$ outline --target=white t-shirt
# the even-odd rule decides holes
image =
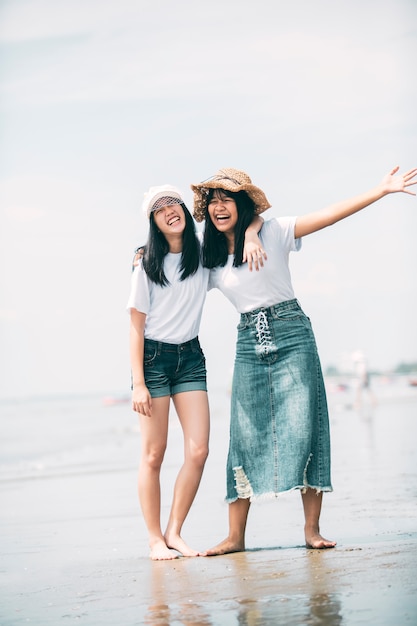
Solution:
[[[234,255],[229,255],[226,266],[210,270],[209,288],[219,288],[241,314],[262,307],[266,307],[295,298],[289,268],[289,252],[300,250],[302,239],[294,239],[294,229],[297,217],[276,218],[265,221],[259,234],[260,239],[268,257],[260,271],[249,271],[246,263],[238,267],[233,267]]]
[[[199,332],[203,306],[206,298],[209,274],[209,270],[200,265],[196,273],[181,281],[180,276],[181,253],[168,253],[164,260],[164,272],[170,284],[162,287],[151,281],[144,270],[141,260],[131,275],[131,289],[127,307],[129,311],[133,308],[146,315],[145,328],[145,337],[153,340],[176,344],[183,343],[197,336]]]

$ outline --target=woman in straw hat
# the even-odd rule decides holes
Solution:
[[[227,538],[204,554],[215,555],[244,550],[246,523],[251,501],[260,498],[276,497],[279,493],[295,489],[301,490],[305,519],[305,543],[308,548],[332,548],[336,543],[321,536],[319,525],[323,492],[331,492],[329,422],[324,384],[314,336],[309,319],[304,313],[294,295],[288,264],[289,253],[301,249],[301,238],[333,224],[357,212],[390,193],[403,192],[414,195],[407,187],[416,184],[417,167],[402,176],[396,174],[399,168],[395,167],[376,188],[349,200],[338,203],[320,211],[297,217],[284,217],[265,221],[259,234],[267,260],[258,274],[242,271],[242,234],[255,215],[264,212],[270,205],[263,191],[251,183],[250,177],[242,171],[231,168],[220,170],[210,179],[192,186],[194,193],[194,216],[197,221],[205,220],[203,248],[203,265],[211,270],[209,287],[218,287],[241,314],[237,337],[231,404],[230,438],[227,465],[227,489],[226,500],[229,504],[229,533]]]
[[[194,221],[183,201],[181,192],[170,184],[152,188],[145,194],[143,209],[149,220],[149,234],[144,253],[132,275],[131,290],[127,306],[131,319],[130,343],[132,379],[132,408],[139,413],[141,436],[141,456],[138,485],[140,503],[149,535],[150,555],[153,560],[165,560],[177,558],[179,552],[184,556],[198,556],[198,552],[190,548],[181,537],[181,529],[197,492],[208,453],[209,421],[205,360],[198,338],[202,309],[206,296],[209,270],[203,267],[200,260],[200,243],[197,238]],[[167,443],[170,400],[171,396],[181,425],[184,439],[184,461],[175,483],[173,501],[165,533],[161,529],[160,473]],[[255,244],[249,245],[248,256],[251,260],[259,247]],[[255,236],[261,220],[257,218],[252,229]]]

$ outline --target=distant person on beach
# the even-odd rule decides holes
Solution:
[[[356,387],[355,392],[355,404],[354,402],[355,409],[360,410],[363,405],[364,396],[367,396],[372,406],[376,406],[376,398],[371,387],[370,375],[365,354],[360,350],[356,350],[352,355],[352,359],[354,364],[355,374],[355,383]]]
[[[261,498],[275,498],[279,493],[297,489],[301,491],[305,520],[305,543],[308,548],[333,548],[337,543],[322,537],[319,524],[323,493],[332,491],[330,467],[330,443],[328,411],[321,367],[311,324],[294,295],[288,263],[289,253],[300,249],[302,238],[352,215],[390,193],[403,192],[414,195],[407,187],[416,183],[417,168],[396,176],[399,168],[395,167],[375,188],[358,196],[306,215],[266,220],[258,234],[263,247],[259,252],[268,256],[264,266],[258,273],[245,272],[242,267],[242,234],[255,215],[260,214],[270,207],[264,192],[253,184],[245,172],[230,168],[220,170],[212,177],[191,187],[194,192],[194,217],[199,222],[205,220],[203,247],[203,266],[210,269],[209,288],[219,288],[241,315],[238,329],[231,401],[230,439],[227,466],[227,489],[226,500],[229,504],[229,533],[226,539],[204,553],[211,556],[244,550],[246,525],[251,501]]]
[[[209,272],[201,263],[201,250],[193,218],[184,203],[181,192],[170,184],[152,188],[145,194],[143,209],[149,220],[149,233],[147,242],[132,274],[131,290],[127,306],[131,317],[130,344],[132,379],[132,407],[139,415],[141,435],[141,455],[138,484],[140,504],[149,535],[150,555],[152,560],[165,560],[177,558],[179,553],[185,556],[198,556],[198,552],[190,548],[181,537],[181,529],[197,492],[208,453],[209,429],[209,409],[207,393],[205,358],[199,343],[198,335],[203,306],[206,296]],[[182,429],[184,440],[184,461],[175,483],[172,505],[165,533],[161,529],[161,503],[160,472],[167,444],[170,402],[172,398]],[[248,231],[248,239],[245,255],[250,266],[258,260],[259,241],[256,234],[262,220],[256,217]],[[250,233],[255,238],[250,242]]]

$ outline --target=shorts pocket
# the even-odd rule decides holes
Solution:
[[[154,362],[156,358],[157,354],[157,348],[156,346],[152,346],[146,345],[146,341],[145,343],[144,354],[144,365],[148,367],[152,365]]]

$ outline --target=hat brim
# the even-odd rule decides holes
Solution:
[[[202,222],[206,217],[208,193],[210,189],[222,189],[233,192],[245,191],[255,204],[255,213],[259,215],[272,206],[263,191],[254,185],[249,183],[245,183],[240,185],[226,179],[220,181],[216,180],[211,180],[196,184],[192,184],[191,188],[194,193],[194,219],[198,222]]]
[[[179,204],[184,203],[182,196],[182,192],[177,188],[171,185],[167,185],[155,186],[151,187],[144,195],[144,197],[142,205],[142,209],[145,214],[149,218],[154,206],[156,202],[162,198],[168,198],[177,199]]]

